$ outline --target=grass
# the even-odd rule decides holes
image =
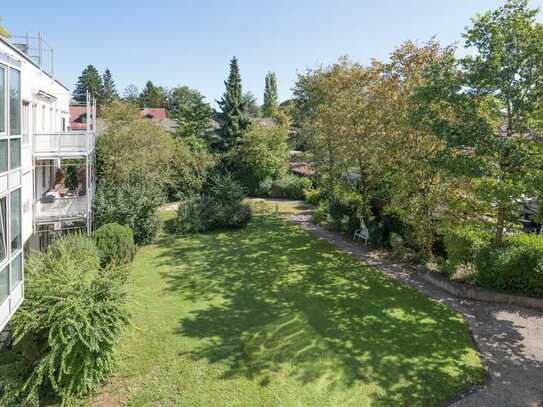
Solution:
[[[97,406],[125,402],[135,406],[159,405],[200,406],[285,406],[438,405],[483,379],[483,368],[462,316],[379,273],[347,254],[276,217],[257,216],[245,230],[203,234],[184,238],[167,235],[156,244],[141,248],[134,261],[129,281],[132,324],[119,347],[120,362],[118,372],[99,398]]]

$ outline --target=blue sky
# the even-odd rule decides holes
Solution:
[[[373,56],[384,60],[393,48],[406,39],[426,40],[434,36],[444,44],[460,41],[462,32],[474,14],[503,4],[501,0],[270,0],[266,1],[226,0],[156,0],[143,2],[130,0],[96,0],[88,2],[28,0],[19,2],[10,1],[2,6],[0,12],[8,29],[14,34],[43,31],[47,41],[55,48],[57,77],[72,89],[84,65],[93,64],[101,71],[109,67],[120,91],[132,83],[141,88],[148,79],[157,84],[169,87],[184,84],[200,90],[211,102],[221,96],[230,58],[235,55],[239,58],[244,90],[251,90],[261,101],[265,74],[269,70],[275,71],[278,78],[280,99],[289,98],[297,73],[321,63],[333,63],[343,54],[366,64]],[[543,0],[532,0],[532,6],[543,7]]]

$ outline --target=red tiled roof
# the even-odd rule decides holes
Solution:
[[[166,109],[162,108],[142,108],[140,111],[140,115],[143,117],[151,119],[164,119],[168,118],[167,112]]]
[[[87,108],[84,106],[70,106],[70,130],[82,130],[86,129],[86,118]]]

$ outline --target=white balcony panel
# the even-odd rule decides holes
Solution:
[[[40,134],[34,134],[34,152],[38,155],[46,155],[50,154],[59,155],[85,155],[94,148],[94,134],[90,132],[78,132],[73,131],[69,132]]]
[[[82,197],[63,198],[57,199],[51,203],[44,203],[40,201],[36,201],[35,212],[35,218],[37,222],[56,221],[63,219],[67,219],[86,218],[88,210],[88,196],[80,196]]]
[[[0,194],[7,192],[8,178],[7,174],[3,174],[5,175],[0,175]]]

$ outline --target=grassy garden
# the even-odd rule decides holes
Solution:
[[[157,243],[140,248],[131,267],[128,283],[131,323],[118,348],[120,364],[112,380],[95,403],[130,401],[131,405],[171,404],[186,405],[437,405],[482,380],[483,368],[461,315],[363,265],[360,261],[274,216],[255,216],[246,229],[182,236],[165,234]],[[161,215],[165,220],[174,216],[167,212]]]

